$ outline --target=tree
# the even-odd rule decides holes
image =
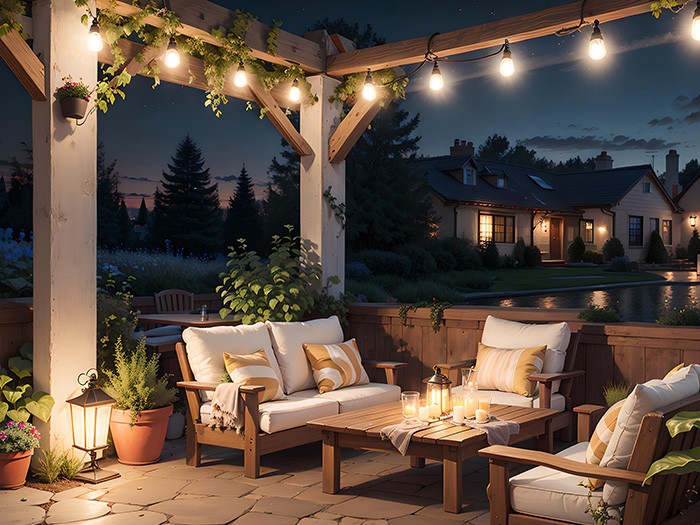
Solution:
[[[572,263],[576,263],[581,262],[582,257],[586,250],[585,244],[581,237],[577,236],[569,246],[567,251],[568,253],[568,261]]]
[[[104,144],[99,142],[97,150],[97,185],[96,189],[97,207],[97,244],[101,247],[113,248],[121,244],[119,216],[120,204],[122,197],[119,191],[119,174],[116,170],[116,159],[107,165],[105,158]]]
[[[300,156],[283,140],[279,160],[274,156],[267,172],[270,179],[265,193],[265,197],[262,203],[262,207],[264,222],[265,238],[269,239],[274,235],[282,235],[286,234],[285,225],[292,225],[295,232],[299,232],[300,214]]]
[[[536,151],[529,149],[521,144],[511,147],[507,137],[494,134],[487,138],[483,144],[479,147],[476,157],[481,160],[492,160],[505,162],[511,164],[545,170],[552,167],[552,163],[548,160],[542,157],[537,157]]]
[[[145,202],[145,198],[142,197],[141,203],[138,212],[136,219],[134,222],[137,225],[141,226],[145,226],[148,222],[149,212]]]
[[[584,161],[578,155],[563,162],[560,162],[553,166],[553,171],[560,173],[571,173],[589,171],[594,171],[595,167],[595,157],[590,157]]]
[[[21,230],[27,232],[32,231],[33,196],[33,160],[32,151],[25,142],[21,142],[25,159],[21,161],[15,156],[10,159],[12,168],[5,210],[1,217],[0,222],[3,227],[12,229],[16,236]]]
[[[118,230],[117,233],[117,239],[119,246],[126,248],[130,248],[133,243],[134,235],[133,224],[130,217],[124,200],[122,199],[119,206],[117,217]]]
[[[175,251],[181,251],[186,254],[200,254],[211,253],[219,249],[221,244],[221,211],[219,207],[218,186],[211,183],[209,169],[204,169],[205,162],[200,149],[188,134],[179,144],[175,154],[172,158],[172,164],[168,164],[169,172],[163,172],[162,191],[159,187],[154,195],[153,223],[150,235],[151,242],[154,246],[162,248],[169,244]]]
[[[476,157],[482,160],[494,160],[498,161],[503,160],[509,149],[510,145],[509,141],[506,137],[495,134],[488,137],[483,144],[479,146]]]
[[[700,173],[700,164],[697,159],[691,159],[679,173],[679,185],[685,186],[691,182],[698,173]]]
[[[650,263],[667,263],[669,260],[669,255],[665,247],[662,239],[658,231],[654,230],[651,233],[647,250],[647,254],[645,258],[645,262]]]
[[[700,236],[697,229],[694,229],[688,245],[688,260],[693,263],[696,263],[698,254],[700,253]]]
[[[244,238],[247,242],[248,249],[260,253],[261,243],[261,221],[259,207],[253,189],[253,182],[244,165],[243,164],[234,194],[229,200],[228,208],[224,228],[224,238],[227,246],[238,246],[238,239]]]

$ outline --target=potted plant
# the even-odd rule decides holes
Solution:
[[[71,76],[63,77],[63,85],[59,87],[55,90],[55,96],[59,103],[63,117],[67,119],[81,119],[85,117],[90,96],[90,91],[88,87],[81,78],[77,82],[73,80]]]
[[[145,465],[159,461],[163,446],[168,425],[169,417],[172,413],[177,390],[167,386],[167,377],[158,377],[158,364],[159,354],[153,354],[150,358],[147,356],[145,338],[140,340],[133,351],[125,353],[120,337],[115,344],[115,370],[103,369],[105,381],[103,388],[116,402],[111,416],[110,429],[118,458],[121,463],[132,465]]]
[[[25,484],[34,449],[39,447],[40,434],[32,424],[27,422],[10,420],[0,429],[0,489],[17,489]]]

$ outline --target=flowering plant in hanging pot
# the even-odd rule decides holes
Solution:
[[[27,422],[10,420],[0,430],[0,489],[16,489],[24,485],[31,461],[31,457],[35,448],[39,447],[40,434],[32,424]]]
[[[81,119],[85,116],[91,93],[89,87],[85,84],[81,77],[77,82],[73,80],[71,76],[63,77],[63,85],[57,88],[55,92],[55,97],[59,102],[61,110],[62,116],[67,119]]]

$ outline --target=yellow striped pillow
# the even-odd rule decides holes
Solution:
[[[232,381],[243,386],[264,386],[265,390],[260,399],[260,403],[285,398],[277,377],[263,348],[259,350],[250,354],[235,354],[223,353],[225,367]]]
[[[369,383],[369,379],[362,365],[361,358],[355,339],[336,344],[303,344],[304,350],[312,369],[315,382],[320,394],[352,385]]]
[[[681,370],[681,369],[685,367],[685,363],[683,362],[673,368],[664,376],[663,380],[665,381],[667,380],[677,372]]]
[[[533,395],[535,384],[527,379],[531,375],[541,372],[543,366],[546,346],[517,349],[504,349],[487,346],[479,341],[476,368],[478,372],[477,378],[480,389],[510,392],[529,397]]]
[[[586,452],[585,463],[596,465],[600,464],[611,439],[616,426],[617,420],[625,400],[619,401],[609,408],[598,423],[590,439]],[[604,485],[605,481],[592,478],[588,478],[588,484],[592,490],[598,489]]]

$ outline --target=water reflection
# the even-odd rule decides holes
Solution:
[[[508,307],[567,308],[584,308],[590,305],[617,308],[624,321],[654,322],[667,308],[680,308],[696,305],[699,297],[698,284],[674,284],[670,285],[650,285],[590,291],[553,293],[545,296],[524,296],[504,298],[473,299],[469,304]]]

